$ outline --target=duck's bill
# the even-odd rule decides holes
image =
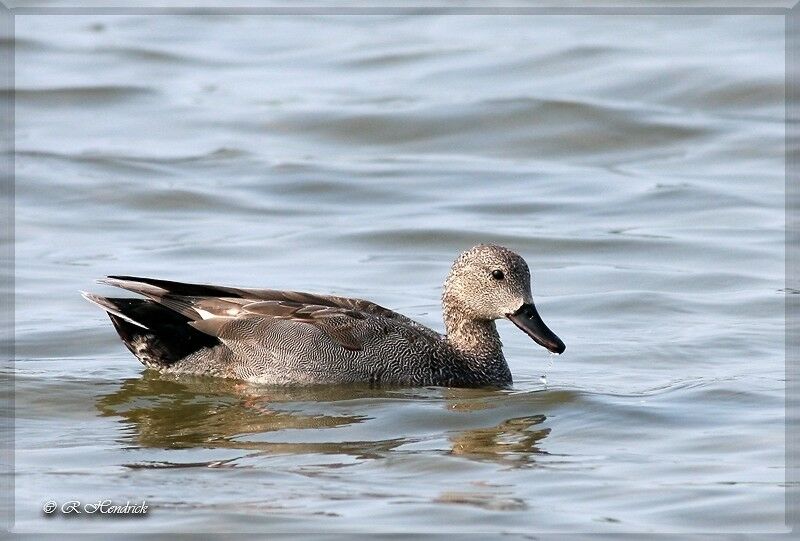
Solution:
[[[565,350],[565,346],[561,339],[546,326],[539,315],[533,303],[525,303],[516,312],[507,315],[508,319],[527,334],[537,343],[554,353],[561,354]]]

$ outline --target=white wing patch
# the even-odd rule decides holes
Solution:
[[[195,307],[194,306],[194,310],[200,315],[203,320],[211,319],[212,318],[219,317],[219,316],[208,311]]]

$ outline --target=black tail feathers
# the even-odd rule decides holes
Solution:
[[[213,347],[220,344],[217,339],[201,332],[188,325],[188,318],[150,300],[133,298],[106,298],[84,293],[86,299],[106,310],[114,326],[126,347],[146,366],[154,368],[162,368],[167,367],[201,349]]]

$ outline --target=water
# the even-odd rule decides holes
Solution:
[[[784,531],[784,282],[783,17],[666,16],[224,16],[204,16],[18,15],[16,69],[16,530],[25,531],[483,532],[487,533]],[[111,291],[91,281],[106,274],[138,274],[172,279],[325,292],[369,298],[440,330],[439,288],[456,253],[478,242],[501,242],[524,255],[533,269],[534,296],[544,320],[568,345],[549,369],[547,353],[509,323],[498,324],[515,382],[512,390],[314,388],[268,389],[209,379],[165,379],[146,372],[121,345],[103,313],[81,299],[77,290]],[[40,510],[46,500],[146,500],[153,510],[147,518],[122,520],[44,518]]]

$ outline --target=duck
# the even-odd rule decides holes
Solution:
[[[236,379],[265,385],[315,385],[366,384],[370,386],[510,387],[513,382],[495,322],[506,318],[548,351],[559,355],[566,350],[563,341],[545,325],[533,302],[530,270],[522,256],[500,245],[480,244],[461,253],[452,265],[443,286],[442,309],[445,331],[444,335],[410,318],[368,300],[303,292],[198,284],[131,276],[110,276],[97,281],[135,293],[140,297],[105,297],[81,291],[84,298],[105,310],[124,345],[145,367],[166,374],[186,374]]]

